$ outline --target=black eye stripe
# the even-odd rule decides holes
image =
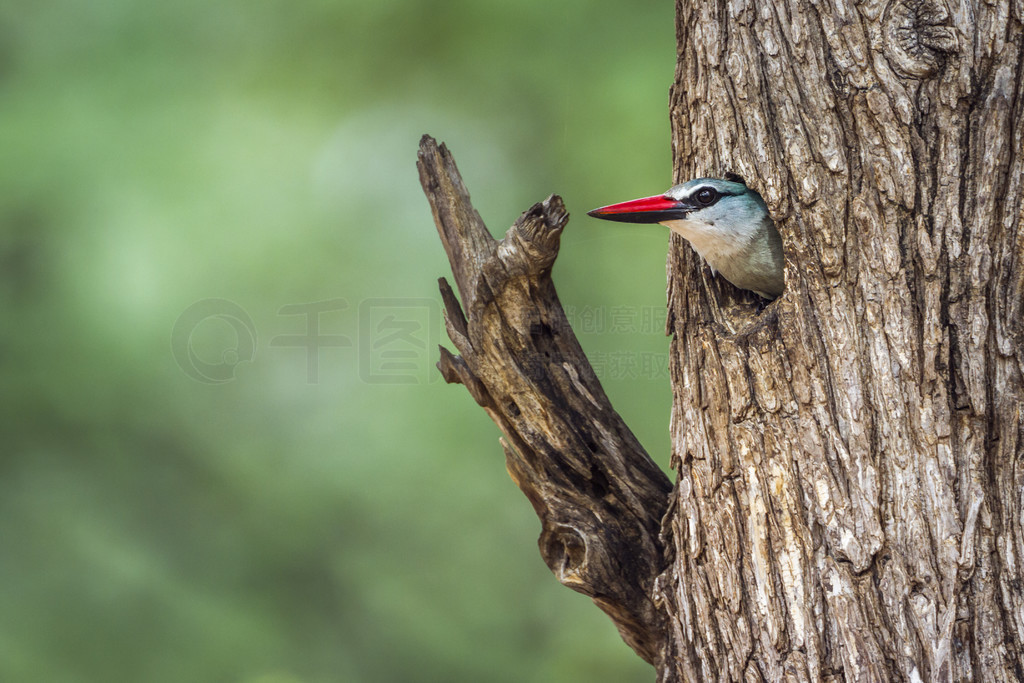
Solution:
[[[691,199],[697,206],[706,207],[713,205],[721,196],[714,187],[707,186],[703,186],[695,189],[690,195]]]
[[[705,206],[709,206],[724,197],[740,196],[744,192],[739,192],[725,191],[709,185],[705,185],[695,188],[684,197],[681,201],[692,202]],[[712,191],[715,200],[707,204],[701,204],[698,195],[705,190]]]

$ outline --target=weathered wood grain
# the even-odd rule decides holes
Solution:
[[[650,663],[664,650],[664,618],[651,599],[654,579],[665,567],[660,531],[671,485],[612,407],[571,330],[549,276],[568,217],[561,199],[555,195],[525,211],[500,242],[493,239],[475,210],[449,151],[424,135],[419,148],[419,172],[462,299],[461,305],[445,279],[440,280],[449,337],[457,350],[457,357],[442,347],[439,368],[448,382],[461,382],[502,431],[508,472],[533,506],[543,526],[539,542],[542,558],[561,583],[592,598],[614,621],[626,643]]]

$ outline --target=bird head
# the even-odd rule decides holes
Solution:
[[[685,227],[685,232],[700,231],[710,236],[714,234],[733,235],[757,228],[762,220],[768,216],[768,210],[760,195],[748,187],[739,176],[731,175],[726,179],[698,178],[673,187],[663,194],[610,205],[588,212],[589,216],[613,221],[635,223],[662,223],[674,229]]]
[[[685,238],[714,271],[741,289],[748,289],[767,299],[773,299],[781,294],[785,286],[784,261],[781,237],[761,196],[747,186],[739,176],[730,174],[724,178],[698,178],[674,187],[663,194],[602,207],[589,212],[594,218],[631,223],[660,223]]]

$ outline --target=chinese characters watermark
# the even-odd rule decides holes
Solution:
[[[324,301],[301,304],[291,304],[283,306],[277,311],[279,316],[305,315],[306,319],[306,334],[298,334],[276,335],[270,342],[271,348],[305,348],[307,356],[307,383],[316,384],[319,380],[319,350],[324,347],[352,347],[352,341],[343,335],[323,335],[320,331],[320,313],[341,311],[348,308],[348,302],[343,299],[332,299]]]
[[[442,319],[439,302],[426,298],[372,298],[361,301],[355,311],[344,297],[311,302],[280,305],[276,313],[284,330],[270,338],[269,349],[305,353],[306,383],[318,384],[323,373],[322,361],[325,353],[347,353],[358,368],[358,376],[364,383],[397,385],[422,384],[439,381],[440,376],[435,367],[438,346],[441,341]],[[241,364],[255,362],[259,342],[256,327],[251,316],[239,304],[219,297],[197,301],[179,315],[170,334],[173,359],[187,376],[201,383],[220,384],[234,380]],[[565,312],[571,328],[581,335],[663,335],[666,310],[648,306],[566,307]],[[604,380],[660,379],[669,377],[667,348],[665,352],[629,351],[602,351],[591,354],[590,361],[595,373]]]
[[[366,299],[359,305],[360,363],[360,378],[367,383],[406,384],[435,381],[438,376],[430,360],[430,355],[439,344],[440,311],[436,300],[410,299]]]

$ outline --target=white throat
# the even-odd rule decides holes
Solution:
[[[722,223],[713,223],[697,222],[684,219],[666,221],[662,223],[690,242],[696,252],[716,270],[721,270],[722,263],[744,251],[749,245],[752,235],[750,231],[736,230]]]

